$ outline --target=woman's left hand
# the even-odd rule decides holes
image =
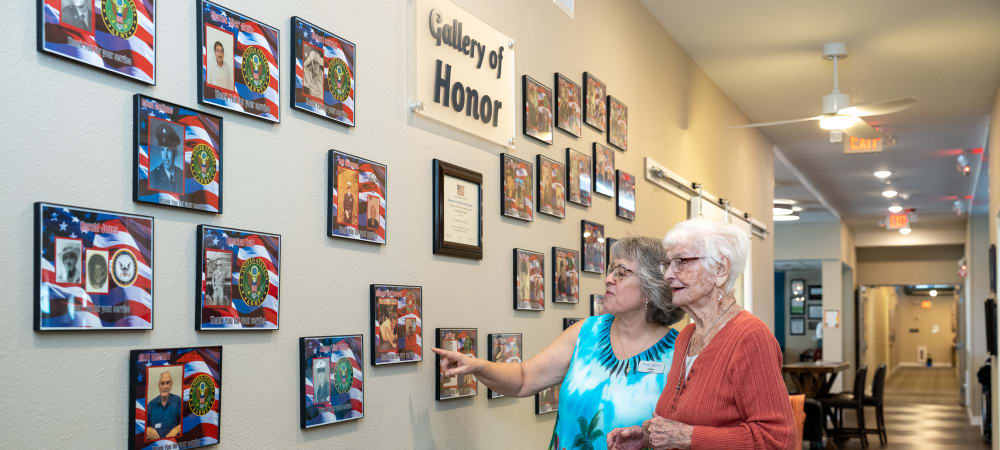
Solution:
[[[648,443],[650,447],[655,450],[678,449],[690,449],[693,427],[683,423],[657,416],[653,418],[645,421],[642,426],[648,437]]]

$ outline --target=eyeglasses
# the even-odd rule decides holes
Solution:
[[[626,277],[630,273],[634,273],[634,271],[620,264],[614,264],[608,268],[607,273],[608,274],[612,275],[616,282],[620,281]]]
[[[686,258],[673,258],[668,261],[664,261],[659,263],[659,267],[661,274],[665,275],[667,271],[672,269],[676,273],[682,271],[686,268],[688,262],[702,259],[702,257],[688,257]]]

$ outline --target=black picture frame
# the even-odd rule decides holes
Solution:
[[[821,320],[823,317],[823,308],[822,304],[816,303],[808,303],[807,306],[807,319],[814,319]]]
[[[571,249],[553,246],[552,249],[552,303],[578,304],[580,300],[580,285],[579,281],[580,275],[580,255],[579,251]],[[560,272],[560,263],[566,261],[569,266],[563,275]],[[563,285],[559,285],[561,277]]]
[[[328,151],[327,190],[327,235],[331,237],[383,245],[387,244],[388,216],[388,199],[387,195],[388,173],[386,165],[362,157],[332,149]],[[340,196],[340,189],[346,178],[348,193],[353,188],[354,192],[350,197]],[[350,198],[351,212],[345,215],[341,207]],[[376,220],[372,220],[372,206],[379,212]],[[360,219],[363,211],[365,220]],[[362,199],[365,209],[362,211]]]
[[[301,429],[306,429],[361,419],[364,415],[364,338],[361,334],[300,337],[299,348],[300,425]],[[317,382],[316,375],[321,372],[327,374],[325,383]],[[345,379],[347,367],[351,375],[349,382]],[[318,364],[325,361],[325,370]],[[340,397],[334,405],[334,396]]]
[[[535,205],[534,200],[534,180],[535,174],[534,163],[519,158],[508,153],[502,153],[500,158],[501,164],[501,215],[507,217],[532,222],[534,218]],[[527,194],[519,197],[516,194],[519,189]]]
[[[90,1],[90,24],[64,22],[62,9],[53,11],[47,10],[46,0],[36,0],[37,10],[37,50],[41,53],[57,56],[89,67],[150,86],[156,86],[156,37],[157,21],[156,0],[145,0],[152,5],[152,11],[146,10],[144,2],[126,3],[122,16],[122,22],[118,22],[117,13],[113,22],[110,16],[113,10],[99,17],[94,7],[94,1]],[[149,49],[131,46],[130,41],[142,41]],[[81,36],[92,41],[93,45],[79,45]],[[95,39],[99,30],[102,36],[101,40]],[[152,29],[145,27],[144,22],[152,24]],[[74,45],[71,40],[79,44]],[[151,62],[148,55],[152,55]]]
[[[794,316],[795,315],[804,315],[806,312],[806,304],[804,296],[800,296],[796,297],[790,297],[789,308],[789,314]]]
[[[607,115],[608,113],[607,127],[608,131],[606,135],[608,144],[622,151],[627,151],[628,147],[627,141],[628,121],[628,106],[613,96],[607,95]]]
[[[617,217],[632,221],[635,220],[637,206],[636,191],[636,176],[619,169],[616,172],[617,185],[616,194],[616,213]]]
[[[605,272],[607,263],[606,258],[604,225],[599,223],[590,221],[583,219],[581,222],[581,254],[583,271],[586,272],[602,274]]]
[[[410,285],[380,284],[370,284],[369,293],[370,317],[369,321],[371,366],[412,363],[422,361],[423,337],[423,309],[422,286]],[[395,308],[396,322],[395,326],[391,331],[396,337],[396,345],[388,348],[396,348],[395,356],[381,357],[384,353],[380,347],[383,335],[388,333],[390,324],[386,324],[385,316],[386,308],[392,308],[393,299],[396,303]],[[415,351],[411,348],[407,351],[411,356],[400,356],[399,338],[403,338],[403,345],[409,347],[416,347]],[[411,326],[414,339],[408,339]],[[394,352],[388,352],[391,356]]]
[[[558,399],[561,386],[557,384],[541,391],[535,394],[535,414],[539,415],[557,412],[558,410]]]
[[[817,320],[811,320],[807,321],[807,330],[810,331],[814,331],[821,323],[821,321]]]
[[[583,109],[583,93],[581,85],[573,81],[563,74],[556,72],[554,78],[554,88],[556,99],[554,103],[555,109],[555,126],[568,134],[577,138],[582,137]]]
[[[990,244],[988,252],[989,276],[989,280],[990,292],[995,294],[997,289],[997,253],[995,244]]]
[[[133,201],[218,214],[223,213],[223,129],[224,121],[222,117],[141,94],[134,94],[133,99]],[[157,185],[160,189],[154,188],[153,173],[166,175],[162,164],[152,167],[153,160],[162,161],[162,157],[152,152],[154,131],[149,124],[153,120],[161,122],[158,128],[170,138],[179,138],[173,153],[173,159],[180,163],[179,174],[180,185],[173,188],[165,185],[172,182],[158,177]],[[195,138],[187,139],[188,129]]]
[[[591,294],[590,299],[590,316],[604,315],[604,294]]]
[[[539,154],[536,158],[537,180],[538,184],[537,193],[537,212],[559,218],[566,218],[566,166],[562,163]],[[548,185],[543,180],[549,180]]]
[[[806,323],[804,317],[791,317],[789,324],[789,335],[806,335]]]
[[[527,136],[549,145],[553,144],[554,126],[553,103],[552,89],[533,78],[527,75],[522,75],[522,133]],[[530,105],[528,101],[539,96],[528,93],[542,93],[542,98],[534,105]]]
[[[482,188],[483,178],[482,174],[465,168],[436,159],[432,161],[433,171],[433,224],[432,228],[433,238],[433,253],[469,259],[481,260],[483,256],[483,202]],[[449,241],[445,237],[445,221],[444,190],[445,180],[450,177],[476,186],[476,198],[472,207],[479,209],[475,214],[477,233],[476,245]],[[465,195],[459,191],[458,195]]]
[[[610,266],[613,262],[613,245],[619,241],[618,239],[607,237],[605,237],[606,259],[606,265]]]
[[[33,330],[39,331],[153,330],[154,282],[154,217],[148,216],[36,201],[34,205]],[[99,237],[101,245],[93,245]]]
[[[806,293],[806,281],[803,279],[791,279],[789,285],[790,295],[793,297],[800,296],[804,296]]]
[[[822,285],[809,285],[807,289],[807,298],[810,300],[822,300]]]
[[[296,68],[295,75],[289,90],[291,95],[290,106],[294,109],[309,113],[348,127],[356,127],[356,85],[357,79],[356,54],[357,48],[355,43],[297,16],[291,16],[291,56],[290,67]],[[307,88],[306,73],[307,67],[304,61],[306,45],[322,54],[323,61],[320,70],[323,74],[320,89],[323,98],[313,96],[318,93],[311,80]],[[334,82],[328,77],[331,72],[337,72],[340,82]],[[342,84],[345,74],[348,80],[345,93]],[[298,67],[302,67],[303,75],[298,76]],[[326,53],[332,53],[333,57],[327,57]],[[311,69],[316,67],[310,63]]]
[[[492,362],[519,363],[523,361],[523,337],[522,333],[490,333],[488,336],[487,346],[488,360]],[[492,399],[505,397],[505,395],[497,392],[487,387],[487,398]],[[514,339],[513,345],[510,345],[510,339]]]
[[[197,79],[197,97],[199,103],[231,111],[273,123],[281,123],[281,83],[272,78],[271,73],[279,73],[279,78],[288,71],[281,69],[280,36],[279,29],[209,0],[196,0],[197,31],[197,47],[195,64]],[[224,49],[229,40],[231,36],[233,44],[231,49],[232,67],[223,64],[218,72],[221,76],[231,70],[232,80],[215,78],[214,82],[208,74],[210,62],[215,61],[214,44],[211,52],[206,48],[207,41],[211,41]],[[241,43],[237,33],[245,34],[257,44],[248,46]],[[243,91],[255,94],[242,94],[239,85],[242,80]],[[250,66],[244,66],[242,61],[251,61]],[[236,51],[240,51],[240,59],[236,58]],[[222,22],[213,17],[225,18]],[[231,90],[228,81],[232,81]],[[212,28],[211,33],[206,28]]]
[[[281,235],[277,234],[201,224],[197,227],[196,236],[197,253],[195,257],[195,329],[199,331],[278,331],[280,317]],[[226,285],[222,279],[237,280],[236,285]],[[267,283],[267,292],[260,292],[258,285]],[[229,265],[228,278],[224,278],[223,266]],[[240,254],[253,255],[240,261]],[[207,262],[211,253],[212,263]]]
[[[473,397],[478,394],[478,379],[473,375],[462,375],[460,379],[453,377],[445,377],[442,372],[440,355],[435,354],[435,367],[437,368],[435,380],[435,396],[438,401],[460,398]],[[435,347],[447,350],[458,351],[475,357],[479,356],[478,345],[478,328],[437,328],[435,334],[436,340]],[[448,334],[454,334],[450,337],[455,340],[455,347],[450,342]],[[463,339],[461,348],[457,347],[459,339]],[[452,388],[451,378],[455,378],[454,388]],[[471,389],[469,386],[469,377],[471,377]]]
[[[571,318],[567,317],[562,319],[563,325],[562,323],[563,329],[562,327],[563,330],[567,329],[574,324],[581,321],[585,320],[585,318]]]
[[[616,197],[616,191],[615,187],[617,179],[615,164],[615,153],[613,149],[594,141],[593,146],[593,152],[594,172],[593,176],[594,184],[594,192],[609,197]]]
[[[571,148],[567,147],[566,152],[566,201],[587,207],[592,206],[593,190],[593,177],[594,165],[592,156],[585,153],[576,151]],[[577,175],[574,177],[574,171]]]
[[[589,72],[583,72],[584,106],[584,123],[603,133],[607,128],[606,103],[607,88],[606,84]]]
[[[545,307],[545,282],[544,277],[545,271],[544,253],[518,248],[513,248],[513,306],[515,310],[534,311],[543,311]]]

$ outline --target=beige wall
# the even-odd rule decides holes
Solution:
[[[800,224],[791,224],[783,223],[774,225],[774,260],[825,259],[832,259],[843,258],[847,252],[841,248],[841,222],[828,222],[826,223]]]
[[[17,66],[5,76],[5,156],[0,168],[0,229],[11,236],[0,264],[10,308],[0,318],[0,398],[12,408],[0,422],[3,446],[14,448],[121,447],[128,417],[127,366],[129,349],[223,344],[226,391],[220,448],[380,448],[538,448],[548,443],[555,415],[534,416],[532,398],[487,400],[484,391],[474,399],[434,402],[434,356],[425,349],[423,363],[365,369],[365,419],[308,431],[299,430],[298,337],[323,334],[368,333],[368,283],[420,284],[425,294],[424,342],[431,344],[435,327],[479,327],[481,353],[487,332],[524,332],[524,354],[533,356],[560,333],[562,317],[586,317],[588,305],[551,305],[541,314],[511,311],[511,248],[520,247],[549,253],[552,246],[578,248],[581,218],[604,222],[611,237],[639,234],[660,237],[687,214],[684,202],[647,182],[637,182],[638,213],[635,223],[614,218],[614,201],[597,195],[591,208],[569,205],[566,220],[539,215],[532,224],[500,218],[498,192],[499,149],[448,129],[441,136],[410,125],[406,94],[407,60],[405,2],[293,1],[246,0],[222,2],[281,30],[281,124],[270,124],[195,103],[195,9],[191,1],[158,2],[158,86],[148,87],[35,51],[36,1],[10,2],[0,20],[7,39],[0,56]],[[747,121],[739,110],[636,1],[579,0],[572,20],[549,2],[461,0],[457,3],[517,40],[516,76],[527,74],[549,84],[557,70],[580,82],[583,71],[594,71],[629,108],[629,151],[616,156],[618,168],[640,175],[647,155],[769,224],[773,188],[772,146],[758,130],[726,128]],[[146,332],[34,333],[31,329],[32,204],[35,200],[155,215],[155,330]],[[132,96],[136,91],[225,117],[225,214],[218,216],[132,203]],[[280,331],[261,333],[196,333],[191,326],[195,226],[201,223],[283,234]],[[345,128],[289,108],[289,17],[297,14],[358,44],[357,128]],[[325,237],[326,151],[332,147],[388,164],[388,245],[379,247]],[[484,174],[485,259],[475,262],[431,255],[431,159],[440,158]],[[771,239],[753,242],[754,303],[761,318],[773,321],[773,256]],[[587,127],[579,140],[557,131],[550,147],[523,137],[518,123],[516,156],[532,159],[539,153],[562,160],[566,146],[585,151],[605,137]],[[582,298],[603,291],[602,277],[588,273],[582,279]],[[53,418],[52,405],[87,405],[84,411]]]
[[[962,280],[958,274],[958,262],[964,255],[964,247],[959,245],[949,245],[947,246],[901,247],[881,247],[861,248],[857,249],[857,283],[863,285],[918,284],[961,284]]]
[[[984,319],[984,300],[990,295],[989,286],[989,272],[988,251],[989,243],[988,216],[971,216],[968,222],[969,236],[969,244],[966,248],[966,256],[970,272],[965,281],[966,288],[961,297],[962,305],[960,313],[967,319],[958,323],[964,324],[964,336],[960,336],[964,344],[965,372],[962,377],[966,390],[966,403],[973,417],[979,416],[981,408],[979,395],[981,387],[975,374],[988,357],[986,345],[986,325]]]
[[[875,369],[881,364],[886,364],[888,370],[895,368],[896,361],[890,358],[893,352],[893,345],[890,339],[890,310],[896,307],[896,286],[876,286],[874,287],[865,287],[861,297],[864,309],[864,344],[862,360],[869,368],[866,384],[870,385],[873,378]]]
[[[951,364],[954,334],[952,326],[954,318],[955,300],[953,296],[940,296],[936,297],[900,295],[898,300],[896,330],[898,341],[896,346],[899,364],[915,364],[917,360],[917,347],[922,345],[926,346],[935,366],[946,366]],[[922,300],[932,300],[932,307],[928,309],[921,308]],[[936,324],[940,328],[937,334],[932,333],[932,327]],[[920,330],[914,334],[911,329]]]
[[[995,92],[987,144],[988,160],[989,186],[989,192],[994,193],[989,199],[989,229],[990,243],[997,244],[997,215],[1000,211],[1000,195],[995,195],[1000,192],[1000,158],[997,154],[1000,149],[1000,88]],[[992,386],[991,393],[992,397],[991,405],[1000,405],[1000,374],[997,369],[1000,364],[992,364]],[[1000,430],[1000,414],[992,414],[992,430]],[[992,448],[996,450],[1000,449],[1000,439],[993,439]]]

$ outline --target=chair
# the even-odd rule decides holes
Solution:
[[[857,437],[861,440],[862,448],[868,448],[864,417],[864,389],[867,373],[867,366],[862,365],[857,371],[851,393],[844,392],[827,398],[820,399],[824,409],[824,416],[830,416],[834,425],[833,429],[827,430],[827,434],[836,440],[840,440],[851,437]],[[843,425],[843,413],[845,409],[852,409],[856,411],[858,428],[848,428]]]
[[[805,402],[805,394],[797,394],[795,395],[789,395],[789,399],[795,421],[795,427],[796,436],[794,450],[802,450],[804,424],[806,419],[806,414],[804,410]]]
[[[865,396],[863,402],[865,406],[871,406],[875,408],[876,414],[876,429],[866,429],[866,433],[877,433],[879,437],[880,445],[885,446],[887,442],[886,430],[884,420],[884,394],[885,388],[886,364],[881,364],[875,372],[873,377],[872,392],[872,396]]]

